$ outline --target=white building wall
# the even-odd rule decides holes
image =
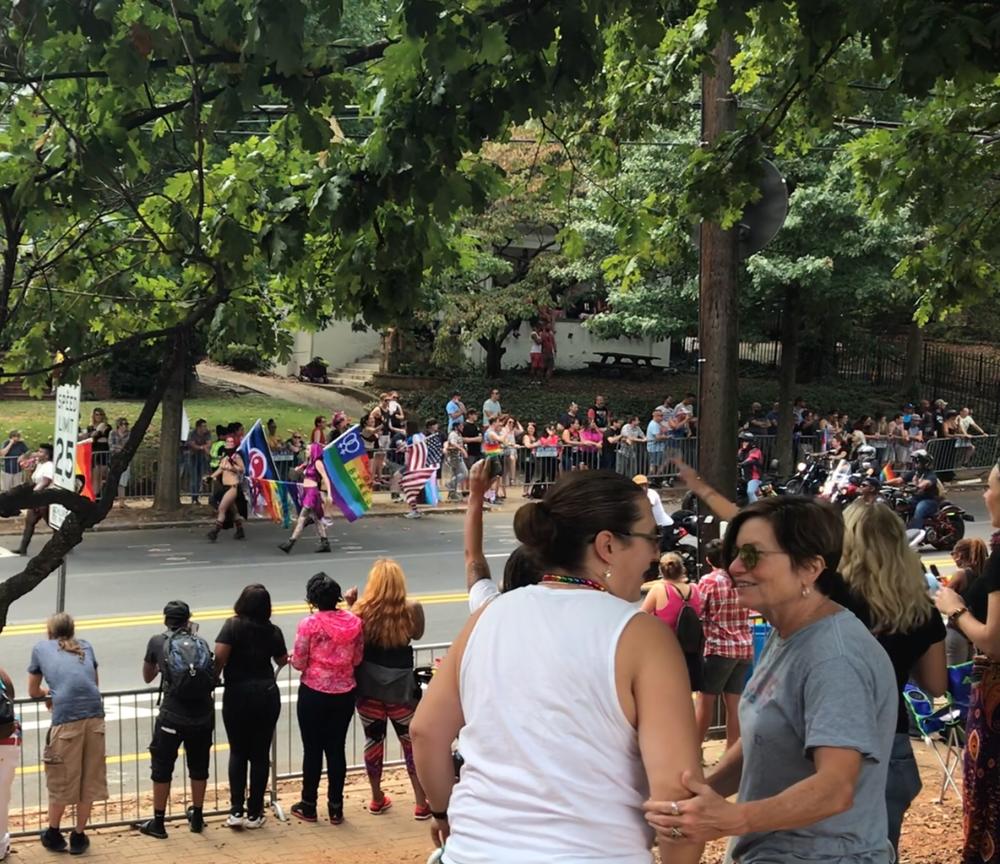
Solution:
[[[594,352],[605,351],[616,351],[653,356],[658,365],[670,365],[670,339],[657,340],[651,339],[629,339],[625,338],[610,340],[599,339],[588,331],[579,320],[557,320],[555,324],[556,346],[556,369],[584,369],[588,362],[601,360]],[[530,325],[522,324],[517,339],[510,335],[504,344],[507,350],[502,360],[504,369],[529,365],[530,335]],[[485,363],[485,352],[477,342],[466,348],[466,355],[475,363]]]
[[[314,356],[320,356],[326,361],[330,370],[341,368],[379,351],[381,346],[380,335],[376,330],[354,331],[350,321],[334,321],[325,330],[316,333],[300,332],[296,335],[292,357],[285,370],[288,375],[297,375],[300,366],[307,364]]]

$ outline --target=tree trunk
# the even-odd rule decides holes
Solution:
[[[698,469],[707,482],[727,497],[734,497],[736,482],[736,453],[738,357],[737,303],[738,239],[736,231],[724,231],[718,224],[702,223],[701,230],[699,273],[700,296],[699,301],[699,402]],[[724,33],[713,51],[714,72],[702,78],[703,140],[710,145],[735,124],[735,104],[731,93],[733,42],[731,35]],[[714,520],[704,525],[698,536],[710,539],[718,534],[718,522]]]
[[[794,392],[799,350],[800,308],[800,286],[794,282],[786,288],[784,309],[782,315],[781,354],[779,373],[779,426],[776,444],[776,453],[778,460],[780,474],[787,477],[792,473],[795,462],[795,455],[793,445],[794,405]]]
[[[485,372],[488,377],[495,377],[500,375],[502,371],[502,357],[506,353],[506,349],[503,344],[509,334],[506,331],[500,339],[483,337],[478,340],[480,345],[485,350]]]
[[[163,511],[177,511],[180,507],[179,459],[180,451],[180,438],[183,404],[185,392],[185,369],[186,353],[182,349],[179,353],[180,357],[173,370],[161,404],[161,425],[157,467],[157,475],[154,508]]]
[[[907,337],[906,363],[902,387],[905,396],[916,402],[920,395],[922,359],[923,355],[923,335],[921,326],[917,321],[911,320],[908,330]]]

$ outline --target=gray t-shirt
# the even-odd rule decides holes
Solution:
[[[57,640],[46,640],[36,644],[32,651],[28,672],[34,675],[41,674],[45,680],[52,696],[52,726],[60,725],[87,718],[104,717],[103,703],[96,679],[97,662],[91,644],[84,640],[77,640],[83,651],[83,656],[60,649]]]
[[[740,703],[743,762],[739,801],[754,801],[772,797],[815,774],[812,751],[821,746],[855,750],[863,754],[862,766],[851,809],[805,828],[743,836],[737,840],[732,856],[744,864],[771,864],[775,862],[811,862],[825,864],[889,864],[893,856],[887,837],[886,787],[888,766],[895,730],[898,697],[892,665],[885,651],[853,613],[845,610],[822,619],[784,639],[772,631]]]

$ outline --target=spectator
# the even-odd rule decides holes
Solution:
[[[449,491],[448,501],[462,501],[462,495],[460,490],[466,482],[468,477],[467,461],[469,456],[460,427],[453,427],[449,432],[444,448],[444,457],[451,474],[447,487]]]
[[[956,543],[951,555],[957,569],[945,584],[961,596],[968,606],[974,585],[984,572],[989,553],[986,543],[980,539],[963,538]],[[946,639],[946,656],[948,665],[952,666],[967,662],[973,657],[972,645],[960,629],[949,623]]]
[[[583,462],[583,457],[581,449],[581,424],[578,418],[574,417],[564,426],[561,438],[562,444],[562,471],[573,471],[578,470]]]
[[[502,408],[500,402],[500,391],[495,388],[490,391],[489,398],[484,401],[482,412],[484,425],[488,425],[494,418],[499,418],[502,413]]]
[[[936,415],[929,401],[925,399],[920,401],[920,417],[919,417],[921,432],[925,441],[936,437]]]
[[[760,402],[753,402],[751,406],[750,417],[746,425],[746,429],[756,435],[761,435],[766,436],[771,434],[771,427]]]
[[[9,675],[4,669],[0,668],[0,720],[0,862],[9,856],[11,845],[9,830],[9,810],[13,784],[20,759],[21,728],[15,714],[15,709],[13,701],[16,697],[14,685]]]
[[[314,424],[309,443],[325,445],[327,443],[326,420],[321,414],[314,418]]]
[[[588,419],[587,423],[580,429],[580,465],[584,468],[595,469],[600,467],[603,444],[603,435],[601,430],[597,425],[595,419]]]
[[[617,449],[623,426],[623,421],[619,418],[612,418],[608,426],[601,430],[603,438],[599,466],[602,470],[615,470],[617,463]]]
[[[627,476],[634,474],[639,470],[640,460],[640,445],[645,441],[644,432],[637,415],[632,415],[622,427],[618,440],[615,472]]]
[[[704,741],[715,711],[718,698],[722,697],[726,715],[726,750],[732,747],[740,738],[738,706],[753,659],[753,638],[749,612],[739,604],[738,593],[723,566],[722,545],[719,540],[712,540],[705,546],[705,559],[711,570],[698,583],[702,601],[702,618],[705,635],[703,683],[698,698],[696,712],[700,740]]]
[[[41,444],[36,455],[37,462],[31,478],[34,491],[41,491],[52,485],[54,478],[53,450],[51,444]],[[15,552],[19,555],[26,556],[37,522],[44,519],[48,523],[48,505],[40,507],[26,509],[24,518],[25,522],[19,547]]]
[[[306,585],[306,600],[313,612],[299,623],[290,663],[301,672],[297,703],[297,715],[303,747],[303,776],[301,798],[291,809],[292,814],[306,822],[317,822],[318,791],[325,754],[328,774],[328,818],[333,825],[343,822],[343,790],[346,773],[345,743],[356,702],[355,668],[363,658],[363,633],[361,620],[351,612],[337,608],[344,597],[339,584],[323,572],[311,576]],[[346,599],[355,600],[358,592],[353,588]]]
[[[800,396],[794,399],[793,408],[793,416],[795,424],[799,424],[803,422],[803,417],[806,412],[806,400]]]
[[[656,407],[656,410],[660,411],[663,418],[663,422],[668,422],[673,415],[675,408],[675,401],[672,396],[667,395],[664,399],[662,404]]]
[[[949,587],[940,588],[934,599],[939,611],[976,646],[966,738],[970,745],[964,748],[963,778],[964,844],[961,862],[988,861],[1000,847],[1000,823],[997,819],[997,803],[1000,799],[1000,773],[995,769],[1000,756],[1000,731],[996,707],[1000,702],[1000,567],[997,537],[994,533],[991,552],[982,575],[966,588],[965,597]],[[994,466],[990,473],[984,499],[993,530],[1000,530],[1000,467]]]
[[[162,699],[149,748],[151,759],[151,778],[153,782],[153,818],[138,825],[140,833],[159,839],[167,839],[165,817],[173,773],[180,747],[184,747],[190,782],[191,805],[185,811],[191,832],[200,834],[204,826],[203,812],[215,720],[213,689],[215,685],[214,661],[209,646],[197,633],[197,627],[191,620],[191,609],[185,601],[173,600],[165,605],[163,614],[166,631],[151,637],[147,645],[142,668],[143,679],[148,685],[160,676]]]
[[[92,440],[92,482],[95,493],[99,498],[103,492],[103,486],[107,472],[110,449],[110,435],[112,430],[104,408],[93,408],[90,424],[81,440]]]
[[[125,417],[118,417],[115,427],[110,433],[109,437],[110,455],[113,456],[121,451],[127,443],[131,434],[128,421]],[[120,508],[125,508],[127,487],[130,479],[131,466],[127,466],[122,472],[118,481],[117,488]]]
[[[551,323],[546,323],[540,335],[541,341],[541,345],[542,365],[545,379],[551,379],[554,373],[557,349],[555,334]]]
[[[293,468],[302,464],[308,456],[308,451],[302,433],[298,431],[293,431],[285,443],[285,452],[289,453],[292,457],[291,466]],[[373,464],[373,477],[377,478],[378,475]]]
[[[227,436],[227,427],[217,423],[215,429],[216,439],[211,445],[209,449],[209,469],[212,473],[218,468],[225,446],[225,440]],[[216,497],[213,492],[213,499]]]
[[[349,430],[350,426],[350,422],[345,412],[337,410],[331,417],[331,428],[329,434],[329,439],[328,443],[331,443]]]
[[[610,425],[612,418],[611,412],[606,403],[605,395],[596,395],[594,404],[587,412],[588,419],[593,419],[599,429],[603,430]]]
[[[411,643],[423,636],[425,625],[423,608],[419,602],[408,599],[404,571],[393,559],[376,560],[369,574],[364,593],[353,610],[363,623],[364,641],[364,658],[357,670],[358,694],[357,711],[365,731],[364,761],[372,793],[368,808],[371,814],[380,814],[392,806],[392,799],[383,792],[381,784],[387,723],[391,722],[399,740],[415,797],[414,819],[429,820],[431,813],[414,766],[409,728],[419,697],[414,675],[414,655]]]
[[[323,497],[320,486],[323,476],[323,446],[318,444],[310,444],[310,451],[308,460],[294,470],[303,474],[303,487],[299,513],[291,537],[278,547],[288,555],[309,521],[314,524],[320,541],[316,551],[320,553],[329,553],[331,549],[326,529]]]
[[[665,462],[667,433],[663,428],[663,411],[658,407],[652,413],[652,418],[647,426],[645,439],[650,478],[656,480],[664,472]]]
[[[225,675],[222,714],[230,749],[228,769],[231,807],[226,827],[256,829],[264,825],[264,796],[268,785],[272,736],[280,713],[281,699],[275,677],[288,660],[284,637],[280,629],[271,622],[272,607],[270,594],[262,584],[251,584],[244,588],[234,606],[234,615],[225,622],[215,641],[215,675]],[[249,798],[246,793],[249,768]]]
[[[988,435],[975,421],[972,415],[972,410],[968,407],[962,407],[959,413],[959,422],[962,432],[970,437],[975,436],[982,437]]]
[[[504,497],[506,497],[506,490],[514,486],[517,480],[517,462],[518,456],[517,441],[524,431],[520,423],[514,417],[507,415],[500,415],[500,434],[504,445],[503,454],[503,474],[501,487],[504,491]]]
[[[517,537],[539,561],[543,583],[505,592],[471,617],[442,664],[418,708],[411,729],[418,773],[426,791],[438,840],[447,839],[447,858],[456,861],[648,861],[649,836],[640,811],[646,794],[669,800],[686,795],[679,781],[683,771],[700,778],[692,712],[682,660],[673,640],[660,624],[636,609],[643,578],[657,554],[656,528],[641,491],[627,478],[603,472],[585,472],[562,477],[542,501],[522,506],[514,520]],[[673,864],[699,861],[700,845],[663,843],[660,852]],[[461,783],[456,785],[450,747],[460,732],[464,762]],[[532,827],[511,832],[511,825]]]
[[[530,332],[530,345],[529,352],[530,370],[529,375],[532,380],[541,379],[544,377],[544,367],[542,349],[542,338],[541,327],[537,325],[533,325]]]
[[[445,409],[447,417],[447,430],[449,431],[454,427],[463,425],[466,418],[466,409],[461,399],[461,395],[459,391],[453,391],[449,400],[446,404]]]
[[[758,610],[774,627],[740,703],[741,739],[712,770],[705,783],[687,783],[696,796],[683,802],[651,801],[646,806],[649,820],[664,840],[677,835],[697,842],[737,833],[731,856],[741,862],[788,861],[889,862],[885,793],[898,699],[892,665],[864,624],[832,599],[847,590],[837,571],[843,544],[843,522],[831,506],[795,495],[763,499],[737,513],[728,526],[722,550],[742,606]],[[736,803],[726,799],[739,791]]]
[[[695,622],[701,618],[702,602],[698,586],[689,582],[682,558],[675,552],[669,552],[662,555],[659,561],[659,580],[650,588],[642,605],[643,610],[659,619],[678,635],[687,668],[690,690],[696,692],[702,689],[702,645],[700,639],[696,651],[693,643],[685,646],[679,626],[684,608],[688,607],[695,613]]]
[[[67,850],[67,843],[60,829],[61,820],[67,806],[75,806],[75,828],[70,834],[68,846],[71,854],[82,854],[90,845],[85,829],[94,802],[107,799],[108,795],[105,761],[105,729],[103,704],[98,682],[97,663],[93,649],[89,643],[75,638],[75,625],[72,617],[65,612],[52,615],[47,622],[47,639],[34,645],[29,665],[28,694],[32,699],[45,699],[52,712],[52,723],[46,738],[44,758],[48,796],[48,827],[41,835],[42,846],[51,851],[60,852]]]
[[[388,402],[386,407],[393,426],[397,427],[401,432],[405,427],[406,417],[400,399],[398,391],[392,389],[388,394]]]
[[[780,402],[774,402],[770,411],[768,411],[765,417],[769,425],[769,430],[768,434],[775,435],[778,433],[779,425]]]
[[[266,423],[266,433],[268,446],[273,454],[278,454],[284,452],[284,443],[278,432],[277,424],[274,418],[269,418]],[[196,432],[198,425],[196,422]]]
[[[460,428],[462,437],[467,451],[467,465],[470,466],[480,459],[482,455],[483,431],[479,425],[478,418],[478,412],[474,409],[469,409],[465,422],[454,428]]]
[[[2,463],[0,473],[0,492],[9,491],[22,481],[22,471],[19,461],[21,457],[28,453],[29,449],[23,440],[19,430],[11,430],[7,439],[0,448],[0,459]]]
[[[544,488],[555,482],[558,471],[560,443],[560,437],[555,423],[546,424],[544,433],[538,438],[538,445],[534,453],[536,470],[535,477],[535,485],[541,484]]]
[[[574,401],[569,403],[566,411],[561,416],[559,420],[559,424],[562,431],[570,427],[574,420],[579,420],[579,405]]]
[[[206,419],[200,418],[196,420],[194,429],[187,439],[187,466],[191,499],[191,504],[198,505],[201,488],[205,475],[210,473],[210,450],[212,446],[211,436]]]

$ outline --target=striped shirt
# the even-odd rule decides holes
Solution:
[[[727,572],[721,569],[714,569],[697,583],[702,599],[702,618],[705,636],[704,654],[742,660],[753,660],[753,642],[749,611],[739,605],[736,591]]]

